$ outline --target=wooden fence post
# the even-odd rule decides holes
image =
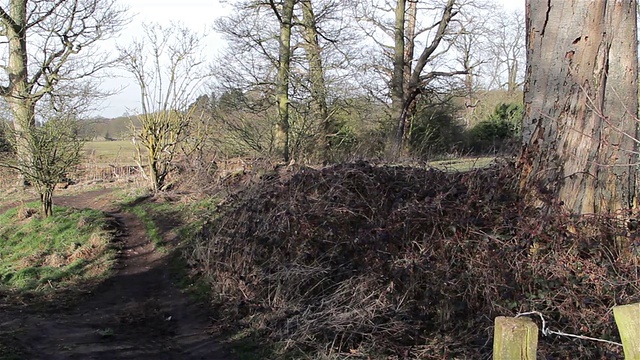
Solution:
[[[495,318],[493,357],[494,360],[535,360],[538,340],[538,326],[530,319],[525,317],[517,318],[513,318],[500,316]]]
[[[625,360],[640,360],[640,303],[618,306],[613,307],[614,318],[618,328],[624,349]]]

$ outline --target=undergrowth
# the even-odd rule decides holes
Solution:
[[[25,354],[23,350],[20,346],[15,343],[14,339],[12,339],[11,334],[1,333],[0,331],[0,360],[18,360],[25,359]]]
[[[226,324],[241,323],[240,333],[249,333],[274,351],[272,358],[337,359],[341,358],[474,359],[491,357],[493,319],[498,315],[513,316],[526,310],[544,313],[550,328],[612,340],[619,340],[610,310],[612,306],[640,301],[640,291],[634,256],[617,246],[615,240],[629,236],[626,227],[612,219],[571,216],[552,203],[542,208],[529,208],[517,195],[517,173],[512,164],[500,164],[466,173],[449,173],[427,168],[375,166],[361,162],[316,170],[304,167],[287,176],[271,176],[222,202],[218,215],[202,225],[187,255],[190,264],[207,280],[214,295],[212,305],[220,309]],[[620,355],[620,350],[609,345],[556,338],[541,338],[538,355],[544,358],[606,358]]]

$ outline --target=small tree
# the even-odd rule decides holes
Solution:
[[[114,60],[109,53],[100,51],[96,45],[119,32],[127,22],[125,9],[119,6],[116,0],[59,0],[53,1],[8,0],[0,2],[0,95],[6,102],[12,113],[12,124],[18,134],[29,134],[37,119],[36,110],[38,104],[54,97],[77,97],[91,93],[95,95],[101,93],[91,80],[97,76],[100,71],[113,64]],[[22,136],[18,135],[15,151],[19,153],[28,149],[32,145],[19,143]],[[22,174],[23,178],[27,180],[28,174]]]
[[[191,32],[188,28],[176,24],[166,27],[156,25],[145,25],[145,37],[128,48],[120,49],[125,69],[132,74],[140,89],[142,111],[138,117],[140,124],[135,130],[134,141],[137,147],[139,163],[146,162],[148,169],[148,175],[154,192],[165,190],[167,186],[167,177],[174,168],[174,161],[181,147],[186,144],[192,133],[191,129],[195,123],[199,123],[194,117],[195,113],[190,105],[198,95],[197,91],[207,77],[206,66],[200,55],[202,37]],[[144,149],[146,156],[141,155]]]
[[[24,176],[25,180],[32,184],[40,196],[43,214],[47,217],[52,215],[53,205],[52,198],[56,185],[62,181],[71,170],[80,163],[82,156],[82,151],[85,140],[79,136],[79,124],[74,116],[63,114],[55,114],[40,126],[33,125],[14,131],[14,136],[10,137],[11,141],[19,143],[25,147],[26,152],[16,152],[14,156],[8,157],[0,162],[0,166],[8,167],[17,170]]]

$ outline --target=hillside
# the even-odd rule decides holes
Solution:
[[[136,126],[140,124],[137,116],[126,116],[128,117],[106,118],[98,117],[85,120],[84,119],[83,126],[85,133],[89,138],[103,140],[121,140],[130,138],[131,126]]]

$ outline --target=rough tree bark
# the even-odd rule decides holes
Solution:
[[[34,125],[34,102],[31,95],[31,87],[28,80],[27,71],[27,41],[26,37],[27,31],[26,21],[27,17],[26,1],[14,1],[10,3],[9,14],[0,7],[0,17],[4,26],[4,35],[7,37],[10,51],[6,72],[10,83],[6,86],[2,88],[1,94],[6,100],[15,117],[14,128],[16,133],[22,133],[29,127]],[[17,153],[24,157],[29,156],[24,142],[19,139],[16,143]]]
[[[557,0],[528,0],[526,5],[527,17],[527,78],[525,84],[525,118],[523,124],[523,147],[520,159],[521,171],[521,190],[533,205],[550,198],[560,202],[574,213],[622,214],[635,207],[637,192],[635,175],[637,163],[638,56],[637,49],[636,0],[620,1],[606,0],[573,2]]]

